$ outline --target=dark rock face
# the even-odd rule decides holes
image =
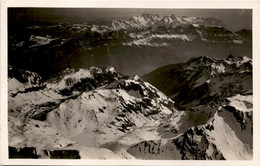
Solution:
[[[50,159],[79,159],[81,158],[79,154],[79,151],[75,150],[56,150],[52,151],[49,151]]]
[[[32,147],[17,148],[9,146],[9,158],[26,158],[37,159],[39,156],[37,154],[36,148]]]
[[[37,74],[37,73],[26,70],[22,70],[17,68],[10,65],[8,67],[8,77],[11,78],[15,78],[22,83],[31,83],[32,85],[36,85],[42,83],[43,81],[42,82],[42,77]]]
[[[93,78],[83,78],[79,81],[75,83],[74,82],[73,78],[67,78],[66,80],[66,84],[68,87],[61,90],[60,89],[60,94],[68,96],[72,95],[72,92],[76,90],[77,91],[81,92],[93,90],[103,85],[108,84],[122,77],[120,74],[116,73],[105,72],[103,69],[102,73],[99,73],[94,71],[93,74]]]
[[[213,125],[208,125],[204,127],[196,127],[188,129],[187,131],[178,137],[168,141],[166,144],[161,140],[144,141],[128,149],[128,152],[134,156],[142,158],[149,159],[161,159],[194,160],[225,160],[225,159],[221,152],[217,149],[216,145],[209,142],[207,136],[205,132],[206,129],[210,130],[214,130]]]
[[[37,151],[35,147],[29,147],[17,148],[9,146],[9,158],[23,158],[38,159],[40,156]],[[79,159],[81,158],[79,152],[80,151],[74,150],[56,150],[52,151],[48,150],[44,150],[44,154],[50,158],[51,159]]]
[[[251,93],[252,87],[252,60],[244,61],[242,57],[234,57],[230,55],[226,60],[221,60],[212,58],[204,57],[194,58],[185,63],[170,65],[159,68],[152,72],[142,77],[145,81],[147,81],[169,96],[175,101],[177,106],[187,108],[205,104],[218,105],[218,102],[224,100],[228,97],[238,94],[246,94]],[[247,80],[246,84],[243,80]]]
[[[182,122],[182,126],[186,121],[188,125],[193,127],[188,127],[182,134],[170,140],[162,146],[156,145],[163,140],[153,140],[139,143],[128,149],[129,153],[136,156],[143,154],[145,159],[155,159],[159,156],[166,159],[171,158],[186,160],[225,160],[231,158],[221,146],[222,140],[214,136],[212,133],[216,132],[221,125],[218,120],[224,119],[223,123],[224,127],[220,130],[224,130],[230,127],[235,134],[233,141],[242,141],[243,145],[252,148],[252,118],[253,112],[249,110],[253,107],[249,96],[252,96],[252,61],[246,57],[236,57],[229,55],[227,59],[220,60],[215,58],[203,57],[193,58],[186,63],[169,65],[158,69],[149,74],[142,76],[144,80],[148,81],[173,99],[177,108],[185,110],[186,114],[186,120]],[[243,104],[248,110],[244,112],[235,106],[230,105],[235,95],[242,106]],[[174,127],[166,130],[162,130],[163,132],[170,131],[174,131]],[[244,155],[252,154],[250,149]],[[222,133],[218,134],[227,138],[224,142],[229,139]],[[156,151],[160,148],[160,154]],[[244,100],[243,97],[249,97]]]
[[[182,159],[187,160],[187,159],[192,160],[204,160],[208,159],[215,160],[223,160],[225,159],[221,153],[217,150],[215,145],[208,142],[207,137],[204,132],[205,129],[204,128],[200,128],[196,127],[192,129],[190,129],[180,137],[172,141],[177,147],[182,155]],[[207,154],[207,150],[209,147],[210,145],[213,150],[212,154],[210,156]],[[196,139],[194,138],[197,137]],[[199,136],[199,140],[198,138]]]

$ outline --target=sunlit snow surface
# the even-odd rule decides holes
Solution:
[[[124,78],[118,75],[113,67],[108,67],[103,70],[95,67],[91,67],[86,69],[73,70],[56,80],[40,83],[35,74],[28,72],[28,81],[24,84],[14,78],[8,78],[8,84],[9,88],[8,107],[9,145],[15,147],[36,147],[39,153],[43,150],[69,149],[78,150],[82,158],[87,159],[181,159],[183,155],[174,143],[188,138],[188,143],[184,152],[195,144],[203,144],[206,150],[207,159],[213,159],[216,152],[220,153],[225,159],[229,160],[252,159],[252,147],[248,143],[243,141],[248,137],[244,138],[243,134],[250,134],[250,118],[253,112],[252,105],[253,95],[237,95],[227,98],[226,104],[218,108],[210,108],[216,110],[215,115],[199,126],[194,127],[190,119],[189,111],[185,110],[178,110],[174,108],[174,102],[156,88],[149,83],[145,82],[136,75],[128,78]],[[108,76],[113,82],[98,85],[93,89],[77,89],[77,85],[84,86],[80,84],[87,80],[94,80],[97,75],[104,79]],[[219,74],[224,74],[228,69],[225,63],[220,63],[215,59],[212,60],[213,63],[203,62],[206,58],[198,58],[199,63],[206,65],[213,71]],[[210,84],[217,79],[213,78],[209,79],[205,77],[200,77],[194,86],[198,87],[205,83]],[[242,65],[251,61],[248,57],[243,57],[238,63],[230,60],[225,60],[222,62],[238,65]],[[156,157],[153,153],[149,154],[144,144],[150,144],[156,147]],[[74,92],[65,95],[61,92],[66,89]],[[238,121],[233,114],[237,114],[242,117],[242,121]],[[203,134],[197,134],[195,128],[200,128]],[[234,108],[230,110],[226,110],[227,106]],[[209,143],[202,142],[205,138]],[[35,87],[40,87],[39,90],[34,90]],[[232,116],[232,123],[228,121]],[[240,127],[242,123],[243,131]],[[188,137],[183,136],[188,133]]]
[[[216,145],[218,149],[222,152],[223,156],[228,160],[248,160],[252,159],[252,154],[253,152],[249,145],[243,143],[241,140],[237,138],[236,134],[233,130],[223,119],[224,118],[217,115],[219,114],[215,114],[214,119],[213,126],[214,124],[214,130],[210,131],[206,130],[206,132],[209,136],[208,140]]]
[[[31,35],[31,36],[29,40],[33,42],[35,42],[35,44],[30,46],[30,47],[41,46],[42,45],[46,45],[50,43],[52,41],[57,39],[53,39],[48,36],[46,37],[41,36],[37,36]]]
[[[152,46],[157,47],[166,46],[170,45],[166,42],[160,43],[153,43],[152,40],[157,39],[164,39],[168,40],[175,39],[183,41],[191,41],[191,40],[187,35],[171,34],[154,34],[156,35],[152,35],[148,37],[138,39],[127,43],[123,43],[123,45],[130,46],[136,45],[137,46]],[[139,36],[135,37],[138,38],[139,38]]]
[[[223,64],[217,65],[214,63],[210,66],[215,69],[216,69],[218,73],[224,73],[225,72],[225,68]]]
[[[109,67],[103,70],[92,67],[88,69],[81,69],[67,74],[62,78],[54,82],[48,82],[46,87],[37,91],[29,91],[23,94],[19,92],[26,89],[26,85],[13,78],[9,80],[9,102],[8,106],[9,110],[9,145],[16,147],[25,147],[23,146],[36,147],[40,151],[44,149],[50,150],[57,149],[78,149],[84,158],[98,158],[102,159],[117,158],[134,158],[124,150],[143,140],[160,138],[156,129],[161,122],[162,118],[166,117],[172,113],[177,111],[171,105],[174,103],[160,91],[148,83],[143,82],[137,75],[125,80],[121,79],[93,90],[88,91],[81,93],[72,93],[72,96],[65,96],[60,94],[60,90],[69,89],[85,79],[94,79],[94,75],[107,73],[110,74],[115,74],[114,67]],[[150,104],[144,107],[137,103],[143,103],[145,99],[150,100]],[[111,151],[111,144],[117,144],[117,152]],[[46,119],[40,120],[34,118],[43,116],[40,114],[46,114]],[[139,87],[139,90],[135,89],[130,90],[132,86]],[[132,126],[123,128],[123,126],[129,124]],[[93,154],[104,154],[99,157]],[[90,155],[89,151],[94,151]],[[15,92],[17,94],[12,97]],[[156,96],[150,96],[151,94]]]
[[[228,98],[229,102],[230,101],[229,105],[232,106],[238,110],[244,112],[252,112],[253,110],[252,106],[253,102],[253,95],[246,95],[248,96],[240,95],[238,93],[238,95]],[[246,106],[249,104],[250,104],[250,106]]]

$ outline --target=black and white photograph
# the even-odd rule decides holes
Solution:
[[[7,110],[1,110],[7,113],[8,159],[39,159],[106,160],[144,161],[225,160],[229,161],[240,160],[252,161],[254,157],[255,134],[253,117],[255,113],[253,98],[257,94],[253,93],[253,33],[253,9],[247,8],[148,8],[137,7],[133,8],[71,7],[7,7],[7,14],[7,77]]]

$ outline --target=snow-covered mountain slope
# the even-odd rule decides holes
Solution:
[[[238,56],[245,56],[252,57],[252,31],[243,29],[237,32],[233,32],[224,28],[220,20],[214,18],[182,17],[172,15],[168,16],[162,16],[145,13],[139,16],[135,16],[126,20],[107,20],[95,21],[84,23],[67,23],[36,25],[31,25],[19,28],[16,32],[15,27],[10,33],[8,43],[9,57],[8,59],[10,64],[22,69],[34,71],[41,75],[45,80],[67,68],[71,67],[76,69],[94,66],[102,68],[108,66],[114,66],[118,72],[128,75],[142,75],[150,72],[156,68],[170,64],[184,62],[192,57],[207,55],[211,57],[225,56],[232,53]]]
[[[166,159],[235,160],[251,160],[253,153],[253,106],[252,87],[250,82],[252,67],[252,60],[246,57],[236,57],[230,56],[226,59],[222,60],[205,57],[195,58],[184,64],[178,64],[160,70],[161,74],[169,70],[178,70],[189,84],[179,84],[179,89],[190,89],[185,105],[181,105],[179,100],[175,103],[156,88],[137,76],[129,77],[118,74],[112,66],[104,69],[93,67],[87,69],[73,70],[67,70],[44,82],[36,73],[20,70],[14,70],[10,65],[9,70],[8,122],[10,158],[63,158],[104,159]],[[208,89],[204,89],[200,94],[196,94],[196,88],[200,88],[205,84],[210,85]],[[241,79],[244,73],[248,73],[246,79]],[[214,101],[210,99],[211,94],[215,95]],[[233,85],[232,88],[226,88],[226,84]],[[181,111],[174,109],[176,104]],[[185,92],[181,91],[177,96]],[[26,156],[21,152],[26,152]]]
[[[37,84],[34,86],[41,86],[41,88],[21,92],[13,82],[14,77],[9,80],[9,89],[15,89],[9,92],[8,105],[9,146],[16,149],[30,147],[34,148],[37,152],[37,156],[41,158],[50,157],[50,153],[55,150],[62,150],[67,153],[72,150],[78,151],[81,158],[98,158],[102,159],[109,158],[133,158],[125,150],[129,147],[141,141],[146,140],[151,136],[151,138],[158,138],[158,134],[155,129],[164,119],[173,113],[178,112],[174,108],[172,100],[167,97],[161,92],[148,83],[144,82],[137,76],[130,78],[126,78],[115,72],[115,70],[111,67],[101,70],[101,69],[92,67],[92,68],[75,71],[42,83],[44,86]],[[19,84],[19,88],[23,86],[27,86],[28,82],[20,82],[16,80]],[[112,146],[116,143],[116,147]]]
[[[163,26],[174,28],[178,26],[183,26],[195,24],[194,25],[214,26],[218,26],[222,27],[224,25],[222,21],[218,19],[212,17],[204,18],[198,17],[176,16],[173,14],[166,16],[161,16],[154,14],[147,13],[143,13],[142,15],[133,17],[128,20],[124,21],[117,20],[113,20],[110,27],[107,27],[111,30],[118,30],[123,29],[127,30],[140,29],[153,28],[151,29],[156,30],[161,26]]]
[[[142,77],[154,85],[173,98],[176,102],[175,104],[179,110],[184,109],[178,112],[177,116],[173,114],[171,118],[165,120],[158,130],[162,138],[141,142],[128,149],[129,153],[137,158],[144,159],[189,159],[210,160],[214,159],[229,160],[248,160],[252,159],[253,153],[253,107],[252,84],[252,60],[246,57],[234,57],[230,55],[227,59],[222,60],[213,58],[205,57],[194,58],[185,63],[166,66],[158,69],[151,73]]]
[[[144,159],[174,159],[181,160],[179,159],[208,160],[248,160],[252,159],[253,154],[252,143],[252,120],[250,116],[245,118],[246,124],[246,128],[240,128],[240,124],[239,119],[234,116],[235,112],[222,108],[217,111],[216,108],[209,108],[214,110],[213,116],[211,116],[205,124],[189,128],[184,132],[176,136],[167,139],[162,137],[162,139],[148,141],[144,141],[129,148],[128,152],[137,158]],[[186,119],[190,122],[191,114],[193,112],[187,112],[188,115],[181,118]],[[165,128],[170,128],[166,130],[172,130],[176,132],[177,130],[169,125],[166,125]],[[181,124],[183,125],[186,123],[183,119]],[[192,116],[198,116],[197,114]],[[249,112],[252,114],[252,111]],[[170,123],[166,121],[166,123]]]
[[[214,29],[220,33],[215,35],[228,37],[227,34],[222,34],[224,31],[228,32],[229,37],[235,36],[236,35],[222,27],[223,23],[219,20],[215,18],[185,17],[187,16],[179,17],[174,16],[174,14],[167,16],[162,17],[154,14],[145,13],[139,16],[135,16],[126,21],[122,20],[113,20],[110,22],[101,24],[99,23],[92,23],[74,24],[64,23],[56,25],[44,26],[33,26],[25,27],[24,31],[26,31],[29,35],[27,40],[20,41],[15,34],[9,38],[12,40],[11,45],[16,49],[27,47],[32,48],[36,46],[53,45],[58,45],[58,46],[63,44],[75,36],[82,35],[90,32],[95,34],[96,33],[104,35],[105,38],[108,33],[119,31],[123,31],[129,33],[134,33],[145,32],[150,31],[156,32],[158,31],[163,32],[166,34],[172,31],[176,33],[181,27],[181,32],[178,33],[182,33],[188,29],[192,29],[188,26],[194,27],[196,33],[202,34],[206,31],[211,34]],[[235,42],[237,43],[244,42],[238,39],[239,35],[233,38],[237,39]],[[27,37],[22,37],[23,40]],[[41,33],[38,32],[41,31]]]
[[[158,69],[144,76],[143,75],[143,79],[149,82],[165,93],[166,95],[171,96],[174,101],[180,106],[185,107],[191,107],[199,105],[206,104],[217,105],[222,102],[228,97],[231,97],[238,94],[243,95],[248,95],[252,94],[252,59],[245,57],[234,57],[230,55],[227,59],[219,59],[206,57],[202,57],[194,58],[185,63],[179,64],[169,65]],[[188,96],[185,94],[189,94]]]
[[[127,30],[140,29],[146,28],[152,25],[162,19],[161,18],[159,15],[144,13],[143,14],[139,16],[135,16],[126,21],[114,20],[111,23],[110,30],[118,30],[123,29]]]

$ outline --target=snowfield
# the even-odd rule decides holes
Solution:
[[[206,134],[208,134],[208,139],[211,143],[215,144],[218,150],[221,151],[225,159],[230,160],[251,160],[252,158],[252,149],[248,146],[250,145],[245,144],[239,139],[237,137],[235,132],[230,127],[223,119],[223,118],[215,114],[214,119],[213,126],[214,124],[214,130],[210,131],[206,130]]]
[[[57,39],[58,38],[53,38],[53,39],[48,36],[46,37],[41,36],[37,36],[31,35],[30,39],[29,39],[31,42],[35,42],[35,44],[30,46],[30,47],[34,47],[39,46],[50,44],[50,42]]]
[[[41,90],[37,91],[32,90],[22,94],[18,91],[16,95],[11,95],[13,89],[27,85],[13,79],[9,79],[10,94],[9,101],[9,145],[15,147],[37,147],[37,151],[60,149],[70,149],[73,147],[80,151],[81,157],[88,158],[99,158],[93,154],[105,154],[100,158],[133,158],[131,155],[126,153],[127,148],[141,141],[154,138],[158,138],[158,134],[155,129],[161,122],[162,118],[176,111],[173,106],[173,102],[152,85],[145,83],[137,76],[124,80],[120,78],[112,67],[103,70],[96,68],[82,69],[66,75],[57,82],[49,82]],[[75,90],[86,79],[94,80],[98,76],[107,75],[113,78],[114,82],[103,85],[96,89],[91,90],[79,93],[73,93],[68,96],[62,94],[64,89]],[[110,149],[109,144],[116,144],[118,148],[116,151]],[[89,150],[94,152],[89,156]],[[32,86],[39,86],[39,83]]]
[[[171,35],[167,34],[157,34],[144,38],[140,38],[142,36],[138,36],[134,38],[139,38],[141,39],[136,40],[126,43],[122,43],[123,45],[130,46],[136,45],[137,46],[148,46],[159,47],[164,46],[164,47],[169,45],[169,44],[165,42],[161,43],[153,43],[153,40],[159,39],[170,40],[175,39],[185,41],[193,41],[186,35],[170,34]]]
[[[251,95],[246,96],[238,94],[238,95],[228,98],[229,102],[230,101],[229,105],[235,107],[233,108],[237,108],[235,109],[242,112],[252,112],[253,110],[252,106],[253,104],[253,96]],[[251,106],[246,106],[249,104]]]

